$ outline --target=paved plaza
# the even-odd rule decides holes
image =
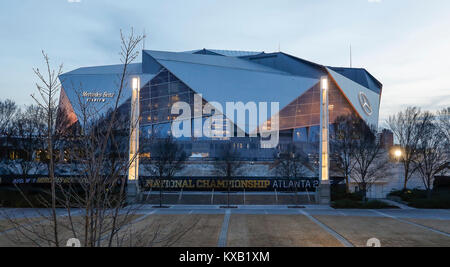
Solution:
[[[381,246],[392,247],[409,247],[450,246],[450,210],[429,210],[407,209],[385,210],[345,210],[333,209],[327,206],[309,205],[303,209],[293,208],[286,206],[240,206],[234,209],[225,209],[218,206],[173,206],[163,209],[155,208],[151,205],[135,206],[136,214],[127,227],[147,231],[157,226],[168,228],[174,228],[182,226],[193,226],[181,238],[171,245],[177,247],[362,247],[367,246],[367,240],[375,238],[381,241]],[[19,221],[25,218],[31,218],[36,221],[48,211],[44,210],[20,209],[0,209],[0,214],[15,218]],[[0,217],[0,246],[14,245],[6,240],[6,236],[14,231],[4,219]],[[58,214],[64,218],[65,211],[60,210]],[[74,210],[74,217],[81,212]]]

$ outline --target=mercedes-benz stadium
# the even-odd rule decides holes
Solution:
[[[279,148],[287,144],[294,143],[310,154],[319,153],[320,129],[320,82],[323,77],[329,77],[329,119],[331,128],[336,117],[353,114],[360,117],[369,125],[378,125],[380,104],[382,92],[382,84],[365,69],[323,66],[282,52],[270,53],[203,49],[187,52],[171,52],[142,50],[142,63],[135,63],[128,66],[127,78],[120,102],[120,111],[130,114],[132,92],[131,85],[133,77],[140,77],[139,114],[141,134],[171,135],[171,127],[173,120],[177,118],[171,111],[174,104],[181,101],[188,103],[195,109],[195,95],[201,95],[203,106],[208,103],[218,103],[225,107],[227,103],[279,103]],[[119,85],[120,75],[123,71],[123,65],[85,67],[60,75],[62,86],[60,101],[60,110],[65,117],[63,127],[68,129],[79,123],[83,104],[96,106],[99,114],[104,113],[113,106]],[[261,145],[261,136],[251,136],[252,126],[246,125],[242,129],[245,134],[239,137],[223,138],[202,137],[195,133],[196,128],[192,127],[192,137],[183,137],[178,139],[184,150],[194,159],[206,159],[215,157],[225,142],[232,142],[241,152],[242,158],[255,161],[273,158],[273,148],[268,149]],[[235,118],[225,118],[236,125]],[[192,124],[199,119],[193,117]]]

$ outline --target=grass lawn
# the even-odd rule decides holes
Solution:
[[[235,247],[342,247],[342,244],[330,234],[305,216],[301,215],[232,215],[228,235],[228,246]]]
[[[327,225],[348,240],[357,247],[366,247],[368,239],[375,238],[380,239],[382,247],[450,247],[450,238],[430,231],[389,218],[365,217],[359,217],[319,216],[315,216],[316,219]],[[448,221],[443,221],[443,223],[448,223]]]
[[[144,218],[138,215],[129,217],[125,220],[130,223],[119,232],[119,238],[122,242],[120,246],[145,247],[216,247],[224,220],[224,214],[190,214],[170,215],[156,214]],[[227,246],[236,247],[341,247],[342,245],[339,241],[319,225],[303,215],[268,215],[232,214],[230,220],[227,236]],[[318,220],[342,236],[355,246],[365,247],[368,240],[375,237],[380,240],[383,247],[420,247],[435,246],[450,247],[450,237],[390,218],[370,216],[312,215]],[[49,246],[42,240],[36,239],[35,242],[15,232],[0,234],[0,247],[11,246]],[[448,233],[450,229],[448,220],[412,219],[406,219],[412,222]],[[39,232],[48,234],[52,229],[48,221],[39,222],[40,218],[32,218],[36,221],[35,227]],[[64,227],[60,227],[59,231],[62,244],[74,236],[70,230]],[[81,217],[74,217],[77,228],[81,228],[83,222]],[[4,229],[11,227],[6,222],[0,221]],[[107,238],[105,238],[101,245],[106,246]],[[77,229],[78,237],[83,229]],[[62,224],[68,219],[60,218]],[[108,235],[105,230],[104,236]]]

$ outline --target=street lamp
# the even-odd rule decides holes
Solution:
[[[402,157],[403,153],[400,149],[396,149],[394,153],[395,157],[398,159],[400,159]]]

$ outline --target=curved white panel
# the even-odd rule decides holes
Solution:
[[[380,95],[365,87],[328,68],[327,70],[344,94],[361,117],[365,120],[367,124],[372,125],[378,127],[379,120],[380,100]]]

